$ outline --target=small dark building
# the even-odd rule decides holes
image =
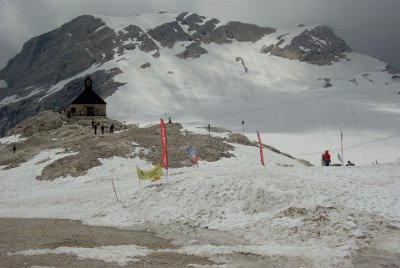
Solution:
[[[92,81],[89,77],[85,79],[85,90],[67,106],[64,110],[64,112],[73,116],[106,116],[106,107],[107,103],[99,96],[92,90]]]

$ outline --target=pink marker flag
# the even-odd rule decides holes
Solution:
[[[257,135],[259,143],[260,149],[260,157],[261,163],[264,167],[265,166],[263,152],[263,146],[262,144],[260,135],[258,131],[257,130]]]
[[[167,137],[165,124],[163,120],[164,119],[161,119],[160,128],[162,144],[162,164],[165,169],[168,170],[168,160],[167,143]]]

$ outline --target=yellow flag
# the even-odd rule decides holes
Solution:
[[[155,181],[160,179],[160,178],[163,174],[162,170],[162,166],[159,164],[155,166],[155,167],[148,171],[144,171],[138,168],[136,168],[138,178],[141,180],[150,180]]]

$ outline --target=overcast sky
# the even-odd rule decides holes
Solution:
[[[4,67],[9,59],[19,52],[26,41],[33,37],[56,28],[73,18],[83,14],[99,14],[113,16],[126,16],[143,13],[162,11],[176,12],[187,11],[194,12],[209,17],[215,17],[225,21],[234,20],[253,23],[263,26],[280,27],[296,27],[300,24],[327,24],[356,51],[367,54],[400,67],[400,0],[0,0],[0,68]]]

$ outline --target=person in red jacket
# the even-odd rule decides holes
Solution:
[[[322,154],[322,159],[325,164],[325,166],[330,166],[331,161],[331,157],[328,150],[327,149],[323,155]]]

